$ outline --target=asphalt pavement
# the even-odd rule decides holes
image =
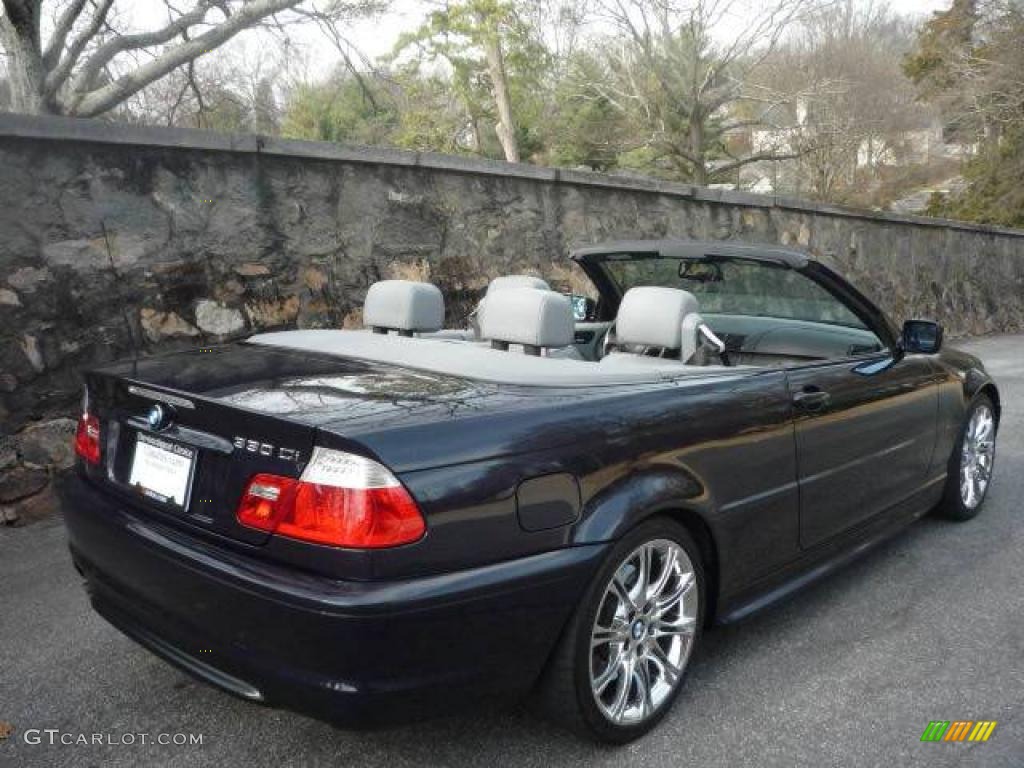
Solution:
[[[0,766],[193,765],[242,766],[516,766],[887,766],[1024,766],[1024,447],[1024,336],[1001,336],[960,345],[982,356],[1001,388],[1004,405],[994,481],[983,514],[965,525],[924,519],[833,576],[738,626],[710,630],[693,662],[687,685],[669,717],[643,740],[622,748],[597,747],[552,727],[520,706],[368,733],[347,732],[304,717],[246,703],[197,682],[141,649],[92,613],[68,557],[58,516],[23,528],[0,529],[0,738],[6,721],[14,730],[0,741]],[[994,720],[999,722],[987,743],[921,743],[920,736],[931,720]]]

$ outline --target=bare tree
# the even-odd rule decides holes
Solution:
[[[279,48],[267,45],[267,39],[257,38],[250,40],[238,40],[226,45],[209,55],[176,70],[143,90],[133,98],[118,106],[112,113],[119,121],[202,128],[228,132],[248,132],[272,136],[279,132],[282,106],[286,95],[284,84],[286,68],[298,54],[294,46],[285,44]]]
[[[916,101],[913,86],[901,71],[902,58],[912,45],[914,27],[907,20],[893,14],[885,3],[846,0],[806,15],[781,45],[752,74],[752,86],[789,101],[796,119],[785,130],[790,144],[801,156],[787,168],[795,168],[794,192],[810,191],[817,200],[845,201],[851,188],[863,191],[865,176],[872,178],[880,168],[903,161],[909,134],[928,128],[934,113]]]
[[[530,0],[517,4],[517,11],[547,50],[549,55],[550,75],[556,78],[563,76],[575,53],[584,41],[584,33],[588,18],[588,0]]]
[[[731,133],[759,124],[771,105],[764,105],[759,109],[737,109],[743,103],[751,104],[764,97],[746,88],[748,75],[776,45],[784,30],[806,10],[812,0],[774,0],[761,4],[732,0],[598,0],[595,10],[600,22],[615,29],[617,39],[605,40],[611,77],[608,82],[594,84],[602,96],[631,117],[644,134],[643,143],[656,160],[672,165],[680,175],[703,185],[716,178],[727,178],[749,163],[795,156],[792,151],[773,147],[745,153],[728,141]],[[742,27],[724,43],[717,42],[714,33],[725,24],[733,24],[738,17],[744,19]]]
[[[180,10],[172,0],[163,0],[167,18],[157,27],[140,32],[127,28],[124,11],[115,0],[66,0],[44,4],[43,0],[0,0],[4,14],[0,18],[0,44],[6,54],[12,108],[19,112],[61,114],[91,117],[111,110],[151,84],[188,65],[244,31],[261,26],[281,28],[304,17],[279,18],[278,14],[302,10],[303,0],[194,0],[189,8]],[[382,4],[371,0],[333,0],[322,8],[306,7],[306,15],[312,14],[335,20],[374,10]]]

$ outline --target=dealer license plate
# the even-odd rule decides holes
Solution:
[[[195,459],[195,450],[190,448],[149,434],[138,432],[129,481],[129,485],[149,497],[161,502],[185,508]]]

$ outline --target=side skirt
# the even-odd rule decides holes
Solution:
[[[782,569],[759,580],[746,590],[731,596],[723,596],[714,623],[720,625],[737,623],[783,600],[812,583],[842,568],[928,513],[939,502],[946,477],[944,473],[930,481],[906,499],[861,525],[813,548]]]

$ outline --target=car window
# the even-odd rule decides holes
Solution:
[[[798,271],[769,263],[735,259],[710,262],[661,257],[607,256],[603,265],[623,293],[634,286],[657,285],[687,290],[696,296],[702,313],[781,318],[868,330],[864,323],[845,305],[821,286]]]

